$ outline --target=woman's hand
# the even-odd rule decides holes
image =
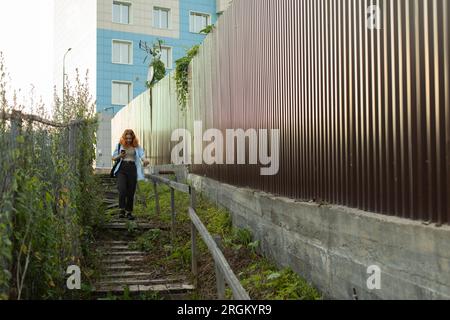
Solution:
[[[149,161],[144,159],[143,162],[144,167],[146,167],[151,163]]]
[[[124,152],[120,153],[117,157],[113,157],[112,159],[113,161],[117,161],[121,159],[124,159],[126,155],[126,154],[127,153]]]

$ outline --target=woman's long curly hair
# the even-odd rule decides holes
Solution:
[[[139,143],[139,141],[135,134],[133,130],[129,129],[125,130],[120,139],[120,144],[125,147],[129,147],[131,146],[135,148],[138,147]],[[126,141],[126,137],[127,135],[131,135],[133,137],[133,141],[131,145],[128,145]]]

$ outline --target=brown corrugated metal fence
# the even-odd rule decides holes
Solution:
[[[231,184],[250,187],[293,198],[345,205],[371,211],[446,224],[450,221],[450,117],[449,50],[450,34],[448,22],[450,6],[447,0],[399,0],[381,1],[339,0],[236,0],[220,19],[214,32],[208,37],[192,65],[191,99],[189,128],[194,119],[203,120],[205,128],[256,128],[279,128],[281,132],[280,174],[270,177],[260,176],[258,167],[233,165],[193,166],[194,172]],[[376,4],[380,9],[381,29],[368,29],[366,23],[366,8]]]

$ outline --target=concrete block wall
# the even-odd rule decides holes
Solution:
[[[231,212],[234,226],[250,229],[260,244],[260,251],[281,266],[289,266],[296,272],[308,280],[323,293],[325,298],[338,299],[353,299],[354,288],[358,299],[450,299],[450,226],[438,227],[404,219],[365,212],[345,207],[298,202],[290,199],[275,197],[269,194],[223,184],[205,177],[190,174],[188,178],[195,188],[219,205],[226,208]],[[367,288],[368,266],[377,265],[381,270],[381,288],[372,290]]]

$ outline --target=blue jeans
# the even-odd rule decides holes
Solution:
[[[133,212],[134,196],[136,191],[137,179],[137,171],[136,166],[134,162],[127,162],[123,161],[117,174],[118,183],[119,199],[119,208],[128,212]]]

